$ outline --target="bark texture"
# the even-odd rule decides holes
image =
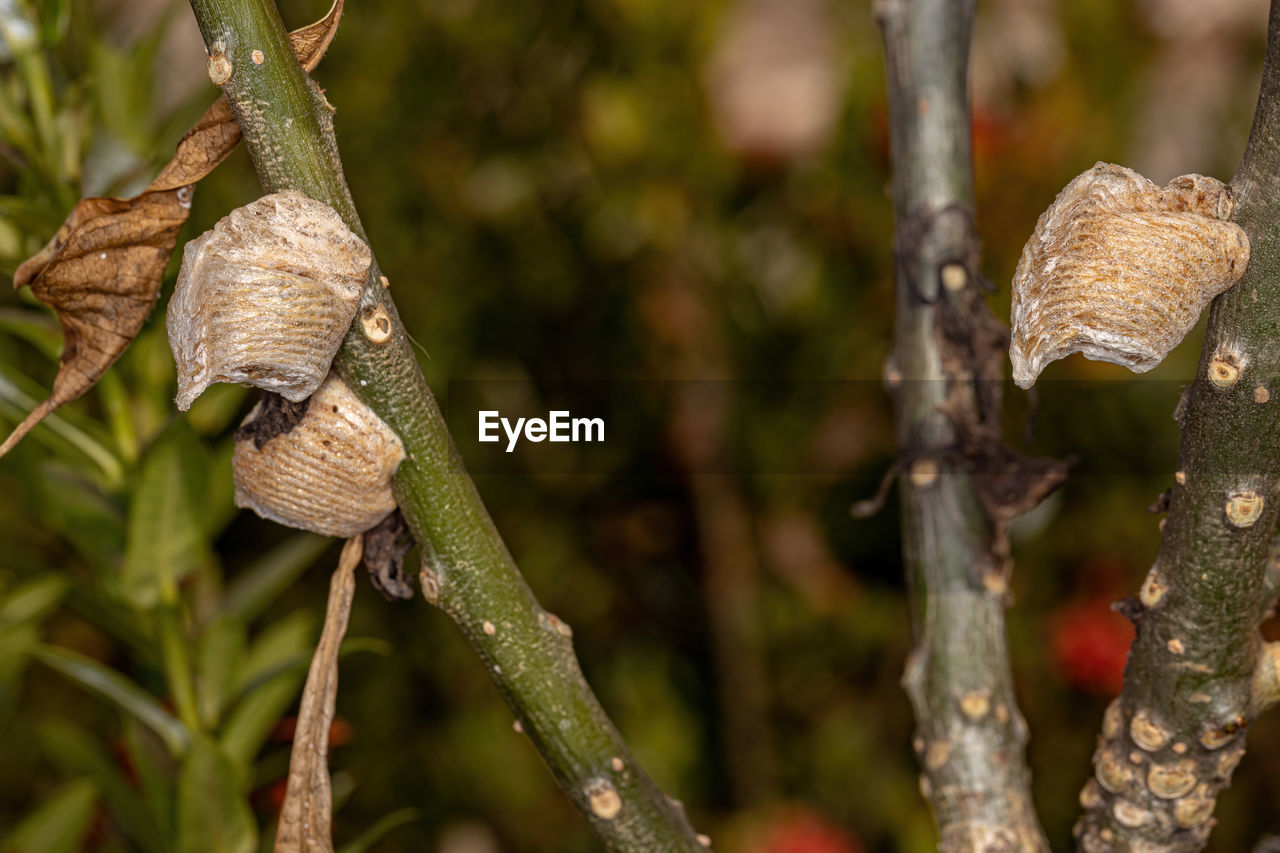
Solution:
[[[999,409],[1008,332],[991,314],[981,295],[974,222],[967,71],[973,0],[882,0],[877,6],[887,57],[896,230],[897,341],[885,377],[895,396],[902,475],[900,481],[905,559],[911,585],[915,645],[902,680],[919,722],[915,747],[923,766],[921,787],[935,814],[942,851],[1048,851],[1031,802],[1024,750],[1028,731],[1015,703],[1003,619],[1011,567],[1005,533],[1009,520],[1034,505],[1064,474],[1059,464],[1018,458],[1001,443]]]
[[[1245,731],[1253,716],[1274,700],[1275,669],[1270,648],[1265,656],[1259,626],[1276,595],[1270,552],[1280,506],[1280,454],[1275,449],[1280,420],[1280,346],[1277,324],[1280,284],[1280,2],[1272,2],[1261,93],[1243,163],[1229,185],[1235,197],[1234,221],[1246,230],[1252,248],[1249,266],[1240,282],[1213,302],[1196,377],[1179,406],[1183,438],[1161,548],[1138,596],[1126,609],[1138,628],[1121,695],[1106,713],[1092,778],[1080,795],[1085,813],[1075,830],[1082,851],[1199,851],[1207,844],[1216,800],[1245,752]]]

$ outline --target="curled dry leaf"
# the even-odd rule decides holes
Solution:
[[[312,660],[301,700],[290,760],[286,793],[279,819],[274,848],[275,853],[332,853],[331,816],[332,798],[327,760],[330,730],[334,716],[338,681],[338,660],[341,643],[346,632],[355,588],[354,571],[362,556],[363,536],[357,535],[346,542],[341,554],[338,567],[332,576],[324,626]]]
[[[1,457],[55,409],[87,392],[136,337],[160,293],[163,274],[189,212],[195,183],[214,169],[238,144],[241,134],[229,101],[223,95],[207,110],[179,143],[172,159],[144,192],[130,199],[89,198],[79,201],[55,236],[40,252],[20,265],[14,275],[14,288],[30,285],[34,296],[57,312],[66,342],[51,395],[21,422],[0,446]],[[322,20],[290,34],[291,44],[307,71],[313,70],[334,36],[345,0],[337,0]]]

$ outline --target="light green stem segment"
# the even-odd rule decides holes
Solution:
[[[639,766],[583,678],[565,624],[542,609],[516,567],[460,459],[421,372],[375,260],[360,311],[334,364],[348,384],[401,438],[408,454],[393,480],[398,503],[421,550],[423,592],[455,620],[477,652],[526,733],[544,757],[557,781],[610,849],[628,851],[705,851],[677,802],[665,796]],[[336,209],[354,232],[367,239],[347,187],[333,132],[333,109],[295,59],[278,12],[271,0],[190,0],[208,49],[225,55],[233,71],[222,87],[234,108],[263,187],[268,193],[293,188]],[[365,337],[362,320],[385,311],[394,331],[378,344]]]

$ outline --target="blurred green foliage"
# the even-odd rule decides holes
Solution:
[[[507,542],[542,602],[572,625],[585,672],[644,765],[724,850],[756,850],[796,802],[869,850],[930,851],[932,824],[916,789],[909,707],[897,684],[909,643],[894,511],[855,523],[847,508],[873,491],[893,452],[889,402],[877,384],[891,336],[891,225],[881,50],[866,1],[823,6],[839,112],[833,133],[812,151],[788,157],[745,152],[717,133],[708,65],[738,4],[665,0],[428,1],[352,5],[317,78],[333,104],[349,182],[431,383],[447,407],[451,380],[521,381],[535,400],[556,380],[747,379],[774,381],[770,393],[730,388],[720,404],[722,475],[754,559],[736,568],[753,601],[745,622],[718,619],[729,603],[712,593],[706,483],[690,466],[671,399],[648,400],[650,422],[588,471],[557,476],[518,456],[510,471],[476,478]],[[321,615],[334,544],[264,523],[232,507],[229,435],[252,399],[244,389],[216,385],[181,419],[172,408],[173,370],[160,313],[92,393],[53,416],[0,465],[0,839],[0,851],[268,850],[288,756],[288,725]],[[517,852],[595,848],[449,620],[420,601],[388,604],[364,588],[356,599],[338,703],[334,757],[337,841],[353,850],[459,850],[467,838]],[[1038,799],[1054,847],[1065,847],[1106,697],[1070,675],[1052,636],[1064,605],[1130,595],[1157,548],[1156,520],[1142,511],[1168,483],[1178,443],[1171,409],[1196,356],[1190,341],[1148,380],[1113,385],[1121,370],[1074,359],[1053,367],[1041,385],[1036,451],[1082,453],[1081,474],[1016,531],[1012,645]],[[199,52],[185,5],[0,0],[0,270],[5,276],[46,241],[81,194],[128,194],[145,185],[213,94]],[[978,89],[975,140],[978,216],[997,315],[1008,315],[1007,282],[1025,237],[1058,188],[1097,159],[1126,162],[1164,43],[1134,4],[1079,0],[1043,13],[1059,40],[1060,63],[1045,74]],[[60,347],[56,321],[24,292],[0,294],[0,425],[16,422],[49,388]],[[1280,730],[1264,718],[1220,814],[1213,850],[1240,851],[1280,819],[1249,805],[1280,782]],[[725,670],[726,653],[752,655],[765,675],[761,742],[771,771],[744,788],[724,732],[736,686]],[[243,151],[199,186],[188,237],[260,193]],[[1254,88],[1223,94],[1222,146],[1182,169],[1228,176],[1245,137]],[[1002,58],[1009,3],[981,9],[977,66]],[[1230,42],[1255,80],[1261,42],[1260,25]],[[291,27],[321,16],[325,0],[282,2]],[[1029,403],[1013,394],[1009,433],[1019,436]]]

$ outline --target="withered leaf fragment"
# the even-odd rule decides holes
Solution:
[[[51,412],[86,393],[129,346],[142,327],[161,291],[163,274],[189,212],[195,183],[211,172],[237,145],[242,135],[226,96],[220,96],[178,144],[174,156],[144,192],[132,198],[85,198],[78,203],[50,242],[38,253],[19,266],[14,275],[14,288],[30,285],[34,296],[57,312],[65,339],[61,362],[50,397],[31,411],[0,446],[1,457]],[[308,72],[314,69],[334,36],[345,0],[336,0],[324,18],[289,35],[294,51]]]
[[[396,509],[378,524],[364,533],[364,563],[369,572],[372,585],[388,600],[412,598],[413,591],[403,570],[404,557],[415,543],[400,510]]]
[[[150,190],[132,199],[92,198],[81,200],[48,246],[19,267],[14,276],[15,288],[30,284],[34,296],[57,311],[65,339],[61,362],[50,397],[34,408],[0,447],[0,456],[9,451],[27,432],[61,405],[86,393],[132,342],[157,299],[163,273],[190,208],[193,186],[186,185],[171,189]]]
[[[310,667],[301,701],[291,754],[286,792],[279,819],[274,848],[275,853],[332,853],[331,817],[332,799],[327,759],[329,733],[334,715],[338,682],[338,660],[341,643],[347,628],[355,588],[354,571],[362,557],[363,537],[359,534],[346,542],[331,581],[325,621]]]

